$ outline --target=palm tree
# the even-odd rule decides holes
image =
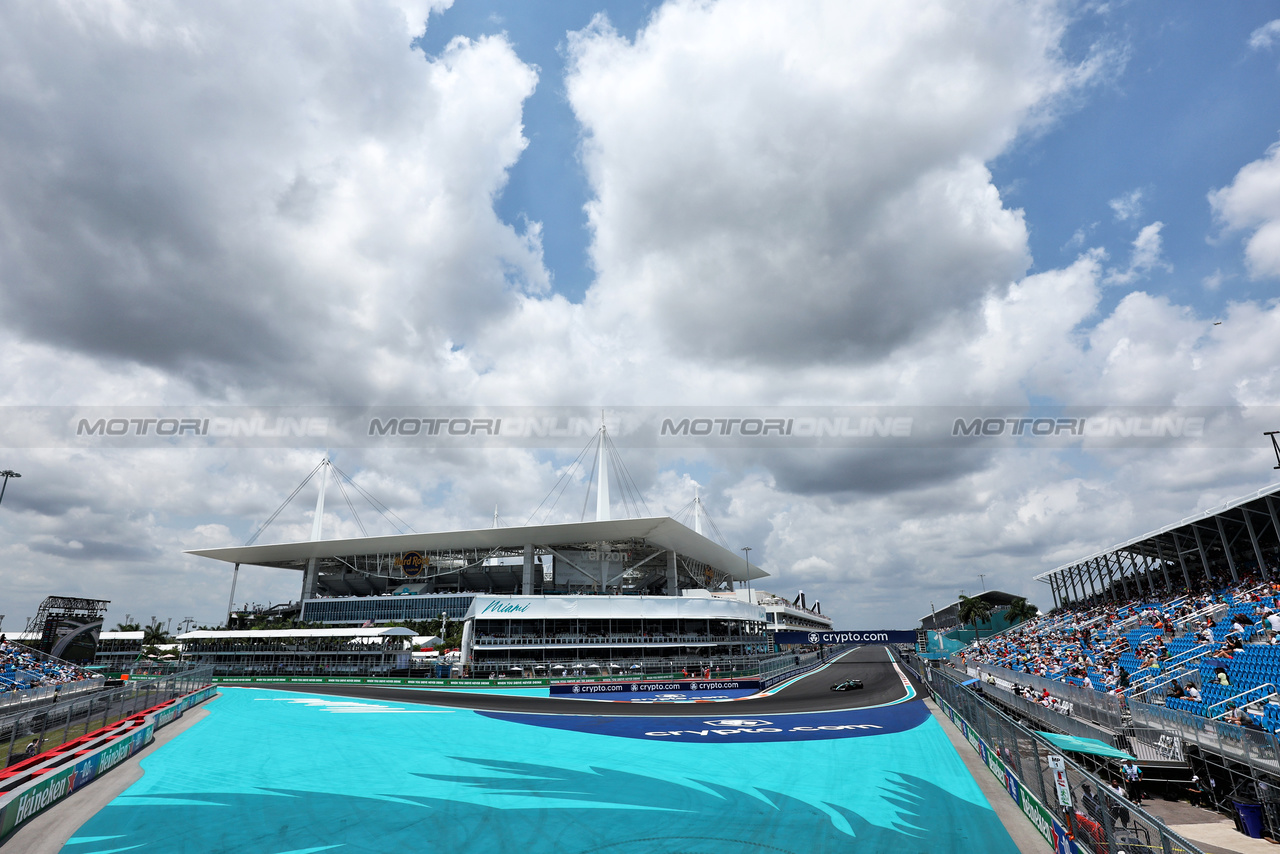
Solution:
[[[158,624],[154,624],[144,628],[143,646],[154,646],[169,642],[170,639],[163,625]]]
[[[989,603],[980,597],[968,597],[961,595],[958,612],[958,618],[962,624],[971,624],[975,632],[975,642],[980,636],[979,623],[988,622],[991,616],[991,607]]]
[[[114,631],[119,632],[131,632],[140,631],[142,627],[140,624],[131,622],[121,622],[115,627]]]
[[[1009,625],[1032,619],[1039,614],[1039,610],[1035,605],[1028,603],[1024,597],[1015,597],[1005,611],[1004,618]]]

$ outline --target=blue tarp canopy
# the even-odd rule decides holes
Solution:
[[[1077,737],[1046,732],[1038,731],[1038,735],[1065,751],[1095,755],[1136,761],[1136,757],[1096,739]]]
[[[971,679],[965,681],[960,684],[965,687],[978,683],[980,681],[975,678]]]

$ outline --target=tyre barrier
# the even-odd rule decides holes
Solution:
[[[112,724],[24,760],[0,771],[0,843],[16,828],[137,753],[153,741],[156,730],[178,719],[188,709],[214,696],[218,688],[210,685],[186,695],[171,699]]]

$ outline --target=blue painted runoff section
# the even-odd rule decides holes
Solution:
[[[635,718],[613,730],[599,722],[623,720],[598,713],[566,716],[557,723],[447,708],[260,689],[223,688],[205,718],[143,759],[144,776],[83,825],[62,850],[68,854],[107,854],[111,852],[297,854],[326,851],[378,854],[403,851],[457,852],[461,854],[640,854],[806,854],[841,851],[935,854],[959,851],[1014,854],[1017,849],[938,724],[916,701],[872,710],[749,718],[736,703],[690,707],[690,717]],[[636,736],[630,721],[671,731],[782,729],[846,726],[891,721],[885,729],[818,729],[822,738],[769,740],[747,732],[693,738]]]

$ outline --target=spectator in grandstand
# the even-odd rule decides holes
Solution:
[[[1185,695],[1187,699],[1197,702],[1199,702],[1201,698],[1200,691],[1192,682],[1188,681],[1185,687]]]
[[[1176,679],[1171,682],[1166,695],[1170,698],[1179,699],[1186,697],[1186,692]]]

